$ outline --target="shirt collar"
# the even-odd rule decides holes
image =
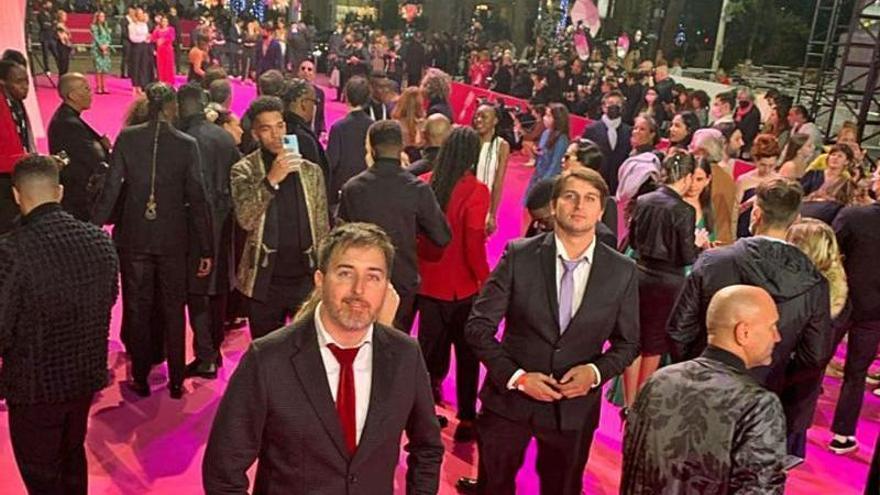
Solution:
[[[314,320],[317,331],[317,336],[319,348],[327,347],[329,344],[333,344],[340,348],[349,348],[360,347],[366,344],[371,344],[373,335],[374,327],[373,323],[370,325],[362,341],[358,345],[349,347],[342,346],[327,332],[321,318],[322,304],[320,301],[315,310]]]
[[[60,203],[54,202],[48,202],[40,205],[33,209],[26,215],[22,216],[20,221],[22,225],[27,225],[35,222],[40,218],[50,213],[61,210],[61,206]]]
[[[710,345],[703,351],[702,356],[706,358],[721,362],[738,370],[745,372],[747,368],[744,361],[738,356],[724,349]]]
[[[617,129],[620,125],[623,120],[619,117],[615,119],[610,119],[607,115],[603,114],[601,117],[602,122],[609,128]]]
[[[594,234],[589,246],[578,260],[586,260],[588,264],[592,265],[596,245],[597,239]],[[574,261],[577,260],[569,257],[560,238],[554,232],[554,237],[557,255],[566,261]]]

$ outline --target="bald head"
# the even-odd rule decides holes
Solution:
[[[63,75],[59,80],[58,87],[59,95],[64,102],[77,110],[81,112],[90,108],[92,101],[92,95],[90,86],[86,77],[80,73],[72,72]]]
[[[729,351],[740,356],[749,368],[769,364],[773,347],[780,339],[776,326],[779,317],[775,303],[767,291],[759,287],[742,285],[733,285],[720,290],[712,297],[707,310],[707,328],[709,344]]]
[[[426,137],[429,146],[438,147],[444,143],[451,130],[451,123],[447,117],[438,113],[434,113],[428,117],[425,124]]]

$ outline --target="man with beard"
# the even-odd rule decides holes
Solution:
[[[246,492],[250,484],[246,472],[258,460],[253,492],[270,495],[290,493],[292,487],[320,493],[391,493],[394,489],[394,473],[398,463],[401,433],[407,433],[407,493],[437,493],[443,450],[426,367],[415,340],[381,323],[387,298],[394,250],[390,237],[374,225],[353,222],[334,229],[321,244],[314,280],[316,289],[291,326],[253,342],[234,373],[217,412],[205,454],[203,466],[204,491],[209,495]]]
[[[479,456],[479,480],[459,480],[461,488],[476,488],[480,493],[506,495],[515,493],[515,480],[530,440],[536,437],[538,445],[537,468],[542,494],[581,495],[582,479],[595,429],[599,422],[602,384],[618,375],[633,361],[638,351],[638,283],[635,263],[597,240],[596,231],[609,191],[602,177],[591,169],[576,169],[559,176],[553,186],[551,205],[556,231],[511,242],[477,298],[465,330],[467,340],[488,370],[481,394],[482,409],[477,421]],[[502,319],[508,322],[501,342],[495,337]]]
[[[204,184],[206,199],[212,213],[213,247],[215,265],[209,277],[198,277],[199,260],[197,244],[191,239],[189,270],[187,305],[194,334],[193,344],[195,360],[186,367],[186,377],[196,376],[215,379],[218,366],[222,365],[220,346],[222,342],[227,296],[233,284],[233,238],[232,205],[229,182],[231,168],[241,157],[231,135],[220,126],[210,123],[205,116],[206,95],[198,84],[188,84],[180,89],[178,96],[181,129],[196,140],[201,156],[201,174]]]
[[[767,180],[758,186],[750,221],[752,237],[740,239],[733,245],[705,252],[699,257],[686,281],[668,321],[668,333],[673,342],[673,357],[678,361],[699,356],[706,346],[706,314],[710,299],[722,288],[733,285],[753,285],[767,290],[776,302],[780,317],[779,330],[782,341],[775,347],[770,365],[754,368],[750,372],[760,384],[779,395],[786,413],[789,454],[803,459],[806,439],[799,434],[812,423],[812,408],[805,414],[801,398],[792,396],[797,384],[823,370],[832,356],[834,334],[831,330],[828,282],[800,249],[785,241],[787,228],[798,218],[803,188],[796,182],[778,178]],[[798,460],[791,458],[789,468]]]

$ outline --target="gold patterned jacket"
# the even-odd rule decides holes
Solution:
[[[246,296],[259,300],[265,299],[274,264],[279,233],[278,216],[273,200],[274,194],[264,180],[267,174],[260,148],[235,164],[231,170],[230,186],[235,214],[238,223],[248,234],[237,271],[238,289]],[[313,244],[308,253],[314,265],[317,246],[329,231],[329,218],[323,174],[320,166],[308,161],[303,161],[300,171],[295,177],[301,181]]]

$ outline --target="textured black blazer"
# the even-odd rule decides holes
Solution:
[[[379,324],[374,324],[372,385],[369,409],[359,445],[353,457],[349,455],[320,354],[314,320],[308,318],[253,341],[232,377],[217,412],[205,453],[203,467],[204,490],[208,495],[245,494],[249,486],[246,472],[255,460],[259,460],[253,491],[254,495],[323,494],[392,494],[395,469],[398,463],[401,433],[408,434],[406,494],[436,494],[443,451],[428,375],[417,342],[401,332]]]
[[[488,371],[480,396],[483,406],[495,413],[516,421],[529,421],[541,427],[577,430],[598,425],[601,387],[595,388],[585,396],[551,403],[539,402],[518,391],[507,389],[507,382],[518,369],[551,375],[559,379],[573,366],[592,363],[599,369],[603,383],[620,374],[638,354],[639,316],[637,269],[634,262],[601,242],[596,245],[590,274],[582,303],[566,331],[560,337],[556,277],[556,249],[554,232],[512,241],[475,302],[465,329],[466,339]],[[496,336],[502,318],[507,322],[500,342]],[[602,351],[606,341],[612,343],[608,351]]]

